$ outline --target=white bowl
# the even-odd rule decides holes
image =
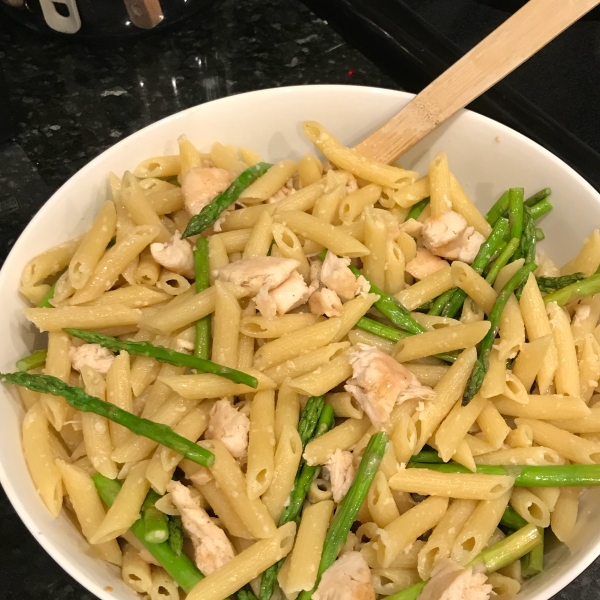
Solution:
[[[267,159],[298,158],[313,147],[301,134],[301,121],[309,119],[321,122],[346,144],[353,145],[391,117],[413,97],[408,93],[364,87],[320,85],[264,90],[221,99],[177,113],[134,134],[97,157],[60,188],[34,218],[18,240],[0,272],[0,372],[12,371],[16,360],[31,351],[37,334],[23,316],[24,302],[17,292],[22,268],[35,254],[84,232],[108,192],[108,172],[121,173],[149,156],[176,152],[176,138],[184,132],[201,149],[209,149],[214,140],[254,149]],[[484,211],[509,187],[523,186],[528,194],[551,186],[554,209],[544,220],[545,250],[561,264],[576,256],[583,240],[600,220],[600,195],[574,171],[542,147],[501,124],[468,111],[462,111],[402,157],[403,166],[425,173],[430,160],[441,148],[447,152],[452,171]],[[4,424],[0,441],[0,481],[20,517],[41,545],[71,576],[102,600],[121,600],[133,598],[135,594],[122,583],[117,569],[92,557],[83,539],[64,515],[55,520],[50,517],[33,487],[21,450],[20,429],[23,411],[17,399],[0,385],[0,422]],[[581,503],[578,527],[570,551],[563,545],[550,549],[546,571],[525,585],[519,600],[547,600],[579,575],[600,553],[600,509],[600,488],[587,492]]]

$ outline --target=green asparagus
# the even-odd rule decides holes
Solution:
[[[526,579],[530,578],[542,572],[543,571],[544,557],[544,529],[538,526],[538,530],[541,539],[541,543],[535,547],[532,551],[521,558],[521,574]]]
[[[194,253],[196,282],[195,283],[195,290],[198,294],[210,286],[209,269],[209,258],[208,243],[206,239],[199,237],[196,243],[196,247]],[[211,315],[208,315],[198,320],[195,325],[195,337],[194,356],[201,359],[207,360],[210,355],[211,325]]]
[[[220,194],[209,204],[204,207],[201,212],[191,218],[184,232],[182,237],[187,237],[199,234],[211,226],[216,222],[223,211],[236,201],[244,190],[257,179],[268,171],[272,164],[260,162],[245,170],[240,174],[224,192]]]
[[[142,506],[142,516],[145,530],[144,537],[145,541],[155,543],[165,542],[169,537],[169,532],[168,519],[167,515],[162,512],[155,507],[156,501],[162,497],[153,490],[150,489]]]
[[[43,366],[45,364],[47,355],[47,350],[45,349],[34,351],[32,354],[21,359],[16,362],[16,366],[19,371],[29,371],[36,368]]]
[[[411,457],[411,463],[436,463],[440,464],[444,462],[439,455],[437,451],[433,450],[422,450],[416,454]]]
[[[190,592],[204,577],[191,560],[184,554],[176,556],[168,542],[158,543],[152,543],[145,540],[145,527],[143,519],[139,518],[131,527],[131,531],[158,562],[186,593]],[[111,480],[96,472],[92,477],[100,498],[107,506],[111,506],[115,500],[121,488],[121,484],[115,480]]]
[[[49,301],[53,299],[55,291],[55,285],[52,285],[45,294],[42,298],[40,302],[38,303],[38,307],[43,308],[55,308]]]
[[[429,203],[431,198],[427,197],[412,206],[405,219],[405,222],[411,219],[418,219],[418,218]]]
[[[534,271],[537,267],[535,263],[525,264],[525,265],[515,273],[511,279],[507,282],[498,296],[489,315],[489,319],[491,326],[481,343],[479,354],[471,375],[467,383],[463,397],[463,405],[467,405],[479,390],[489,366],[489,358],[493,345],[494,341],[499,329],[501,316],[505,306],[514,291],[525,281],[529,274]]]
[[[500,271],[511,259],[519,247],[521,239],[515,238],[509,241],[507,245],[495,261],[494,261],[485,278],[488,283],[493,284],[495,281]]]
[[[551,193],[551,188],[544,188],[535,194],[531,196],[524,201],[524,206],[530,207],[546,199]]]
[[[535,236],[536,242],[539,242],[544,240],[545,238],[545,234],[542,228],[536,228],[535,231]]]
[[[186,458],[203,466],[211,466],[214,462],[214,456],[211,452],[175,433],[170,427],[134,415],[96,397],[88,395],[83,389],[71,386],[56,377],[45,375],[36,375],[23,372],[6,374],[0,373],[0,382],[17,385],[39,392],[63,397],[71,407],[82,412],[91,412],[104,417],[128,429],[137,435],[146,437],[177,452]]]
[[[168,520],[168,525],[169,533],[168,542],[174,553],[177,557],[181,556],[183,549],[183,528],[181,516],[171,515]]]
[[[585,279],[584,273],[579,272],[568,275],[555,277],[538,277],[536,278],[540,291],[547,294],[554,292],[554,291],[562,289],[572,284]]]
[[[101,334],[96,332],[79,329],[65,328],[64,331],[73,336],[84,340],[89,343],[96,343],[114,352],[125,350],[130,354],[151,357],[159,361],[178,366],[190,367],[202,372],[215,374],[235,382],[256,388],[258,384],[256,378],[241,371],[220,365],[208,360],[166,348],[162,346],[156,346],[148,342],[140,341],[127,341]]]
[[[505,510],[501,519],[500,524],[508,529],[512,531],[516,531],[527,525],[527,521],[517,513],[509,505]]]
[[[379,295],[380,299],[373,305],[394,324],[404,330],[412,334],[424,333],[428,330],[418,323],[402,305],[399,301],[392,296],[386,293],[369,281],[370,287],[370,292]],[[349,268],[357,277],[364,276],[356,267],[350,264]]]
[[[326,535],[316,580],[315,585],[312,590],[302,592],[297,600],[309,600],[317,588],[322,575],[334,562],[341,548],[346,542],[348,534],[365,499],[372,482],[378,470],[388,442],[388,435],[384,432],[377,432],[370,439],[362,458],[355,477],[347,493],[340,503]]]
[[[523,230],[523,223],[524,209],[523,202],[524,192],[523,188],[509,188],[509,207],[508,207],[510,227],[510,238],[520,238]]]
[[[444,308],[452,298],[459,288],[451,288],[436,298],[433,302],[431,307],[428,312],[429,315],[437,316],[441,315]]]
[[[553,207],[551,203],[546,199],[530,207],[529,209],[534,220],[538,219],[545,214],[551,211]]]
[[[594,464],[549,465],[545,466],[511,465],[507,466],[493,465],[477,465],[477,473],[493,475],[507,475],[515,477],[515,486],[520,487],[584,487],[600,485],[600,465]],[[438,464],[421,462],[420,463],[409,461],[407,468],[425,468],[444,473],[472,473],[469,469],[461,465],[453,463]]]
[[[301,415],[298,426],[299,433],[302,443],[303,449],[312,438],[316,429],[318,421],[324,406],[324,396],[314,396],[309,398]]]
[[[596,274],[576,282],[561,289],[555,291],[544,297],[544,302],[547,304],[551,302],[556,302],[560,306],[582,299],[582,298],[600,293],[600,274]]]
[[[499,219],[503,216],[508,209],[509,205],[509,192],[507,189],[500,197],[488,212],[485,218],[490,225],[494,226]]]
[[[290,494],[289,503],[282,515],[279,522],[279,527],[291,521],[299,522],[301,510],[309,489],[312,483],[317,476],[320,470],[320,465],[310,466],[304,463],[297,474],[294,486]],[[273,593],[278,573],[286,559],[281,559],[279,562],[273,565],[262,574],[261,581],[261,587],[259,596],[260,600],[269,600]],[[334,426],[334,411],[330,405],[323,405],[312,440],[315,439],[326,432]]]
[[[481,274],[490,261],[491,257],[502,242],[508,231],[509,227],[509,222],[503,218],[499,218],[494,225],[492,231],[485,242],[481,246],[472,264],[472,268],[478,273]],[[463,290],[457,288],[449,302],[444,306],[441,314],[452,319],[458,312],[463,305],[467,295]]]

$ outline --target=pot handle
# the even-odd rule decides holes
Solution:
[[[81,21],[77,5],[76,0],[39,0],[45,20],[48,26],[58,32],[70,34],[76,33],[81,28]]]

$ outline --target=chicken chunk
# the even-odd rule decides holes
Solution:
[[[217,270],[216,275],[220,280],[227,281],[246,288],[252,296],[256,295],[264,285],[269,290],[275,288],[284,282],[301,264],[298,260],[266,256],[237,260]]]
[[[309,299],[309,305],[311,313],[319,315],[324,315],[328,317],[338,317],[341,315],[342,303],[338,295],[332,290],[331,289],[324,287],[312,293]]]
[[[405,268],[408,273],[417,279],[422,279],[449,265],[448,263],[435,255],[427,249],[422,248],[416,251],[416,255],[412,260],[407,263]]]
[[[461,215],[452,210],[441,215],[433,216],[425,220],[422,231],[424,246],[435,254],[453,260],[458,260],[471,264],[475,258],[481,245],[486,239],[472,227],[468,226],[466,219]]]
[[[268,204],[272,203],[276,203],[284,199],[289,195],[295,193],[295,190],[293,186],[293,178],[289,178],[284,186],[283,186],[268,199],[267,202]]]
[[[77,347],[73,346],[69,347],[69,354],[73,370],[80,371],[83,366],[89,366],[102,375],[106,375],[114,359],[114,354],[109,350],[97,344],[83,344]]]
[[[181,233],[177,230],[168,243],[151,243],[150,248],[152,256],[158,264],[175,273],[180,274],[188,278],[194,278],[195,272],[193,250],[189,242],[181,237]]]
[[[265,286],[262,287],[256,297],[256,306],[259,311],[265,318],[270,319],[277,315],[282,315],[295,308],[303,304],[308,300],[311,293],[303,278],[297,271],[293,271],[285,281],[273,289],[267,290]]]
[[[369,283],[362,275],[357,278],[348,267],[352,261],[347,257],[339,257],[332,252],[328,251],[321,268],[320,278],[322,283],[337,294],[342,301],[347,301],[362,293],[368,293],[370,289]]]
[[[411,398],[430,399],[436,394],[432,388],[421,385],[416,376],[393,358],[377,348],[364,344],[358,344],[355,349],[350,355],[349,361],[353,369],[353,376],[344,387],[358,402],[376,428],[380,429],[385,425],[394,406]]]
[[[432,575],[419,597],[419,600],[489,600],[492,590],[492,586],[485,583],[488,577],[483,573],[474,571],[473,567],[464,568],[448,558],[439,561],[432,571]]]
[[[338,448],[329,458],[323,466],[326,475],[331,483],[333,498],[334,502],[339,503],[347,493],[355,477],[356,473],[353,463],[353,457],[351,452],[342,450]]]
[[[234,408],[227,399],[217,400],[210,412],[210,421],[205,436],[208,439],[216,439],[220,440],[235,458],[245,458],[247,453],[249,430],[249,420],[247,416]]]
[[[196,565],[203,574],[207,576],[214,572],[234,558],[235,554],[234,549],[225,532],[212,521],[204,509],[197,505],[187,487],[177,481],[171,481],[167,486],[167,490],[170,494],[174,504],[180,511],[184,530],[190,537],[194,547]]]
[[[195,167],[186,173],[182,181],[181,185],[185,206],[190,215],[196,215],[218,195],[226,190],[231,183],[232,177],[230,173],[223,169],[211,167]]]
[[[422,232],[423,228],[423,223],[420,222],[413,218],[406,221],[398,226],[399,232],[404,232],[411,236],[411,237],[416,238],[420,236]]]
[[[324,572],[318,587],[313,596],[314,600],[375,600],[375,594],[369,566],[360,552],[352,551],[343,555],[337,560]]]

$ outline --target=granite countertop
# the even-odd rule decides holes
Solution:
[[[19,121],[19,131],[13,140],[0,145],[0,265],[26,223],[54,191],[84,165],[108,147],[150,123],[194,105],[232,94],[278,86],[324,83],[367,85],[398,89],[398,85],[343,40],[326,24],[295,0],[225,0],[204,4],[203,9],[187,22],[156,34],[123,43],[78,42],[67,38],[47,38],[24,29],[0,23],[0,60]],[[0,575],[3,580],[2,599],[88,600],[94,597],[60,569],[29,534],[0,489],[1,532],[0,541]],[[566,590],[555,597],[560,600],[595,598],[600,569],[591,568]]]

